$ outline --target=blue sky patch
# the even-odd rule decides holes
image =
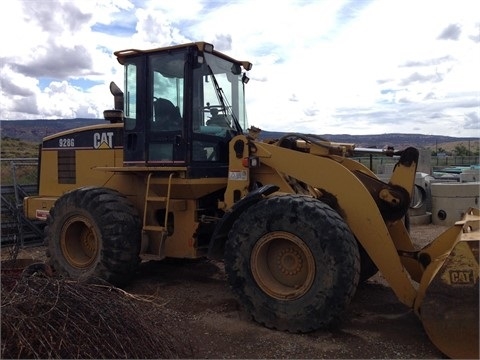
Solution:
[[[84,90],[103,83],[102,81],[96,81],[90,80],[83,78],[79,78],[81,79],[69,79],[68,82],[69,85],[80,88]],[[55,81],[59,81],[58,79],[48,78],[39,78],[39,87],[42,91],[50,86],[51,83]]]
[[[127,37],[133,35],[136,31],[135,26],[131,26],[131,24],[104,24],[96,23],[91,27],[92,31],[97,32],[113,35],[121,37]]]

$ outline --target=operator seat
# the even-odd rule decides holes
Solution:
[[[158,131],[167,130],[181,130],[181,117],[180,113],[179,108],[175,106],[172,102],[166,99],[162,98],[156,98],[154,101],[154,116],[153,129]]]

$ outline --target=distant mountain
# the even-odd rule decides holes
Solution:
[[[358,147],[367,147],[382,148],[386,146],[392,146],[397,149],[413,146],[419,148],[428,148],[435,149],[436,146],[445,146],[443,144],[457,142],[472,143],[474,148],[478,148],[479,138],[457,137],[434,135],[412,134],[386,133],[388,134],[368,135],[328,134],[316,134],[333,142],[354,143]],[[89,125],[106,123],[104,119],[96,119],[77,118],[73,119],[49,120],[1,120],[0,125],[1,137],[15,138],[26,141],[40,143],[43,137],[66,130]],[[263,139],[269,138],[274,139],[280,138],[286,134],[285,132],[263,131],[260,136]]]
[[[410,146],[421,148],[426,148],[435,149],[435,147],[444,147],[444,144],[464,142],[465,146],[470,141],[475,149],[479,147],[479,138],[461,137],[456,137],[437,135],[411,134],[395,133],[384,133],[386,134],[366,135],[332,134],[328,134],[318,135],[333,142],[346,143],[352,143],[356,145],[356,147],[373,148],[382,148],[386,146],[392,146],[396,149],[401,149]],[[279,132],[274,132],[262,131],[261,136],[263,138],[278,138],[285,135],[287,133]]]
[[[1,120],[0,123],[1,137],[15,138],[26,141],[40,143],[43,137],[67,130],[75,128],[89,125],[105,123],[105,119],[74,118],[76,119],[46,120],[41,119],[33,120]]]

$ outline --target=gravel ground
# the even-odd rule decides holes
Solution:
[[[196,358],[304,358],[334,359],[389,358],[441,359],[445,358],[430,341],[424,331],[421,322],[412,311],[400,302],[379,273],[359,287],[353,300],[338,327],[305,334],[294,334],[267,329],[252,321],[236,302],[226,282],[224,269],[221,262],[202,260],[165,260],[160,262],[152,261],[142,263],[138,276],[124,289],[132,294],[148,295],[155,299],[155,303],[163,306],[188,324],[189,332],[184,335],[189,336],[195,349]],[[415,245],[424,246],[447,228],[430,224],[412,226],[411,235]],[[44,259],[44,247],[37,247],[20,250],[19,258],[29,258]],[[2,249],[2,260],[8,255],[8,249]]]

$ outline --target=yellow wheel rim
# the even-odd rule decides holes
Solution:
[[[98,256],[100,248],[100,241],[92,224],[86,216],[77,215],[72,217],[62,226],[60,242],[61,242],[61,249],[67,262],[74,267],[83,269],[91,266],[96,260]]]
[[[251,258],[251,268],[253,276],[258,285],[265,293],[274,298],[281,300],[292,300],[300,298],[310,290],[315,278],[315,263],[313,254],[307,245],[299,238],[291,233],[280,231],[275,231],[267,234],[260,238],[255,245],[252,251]]]

